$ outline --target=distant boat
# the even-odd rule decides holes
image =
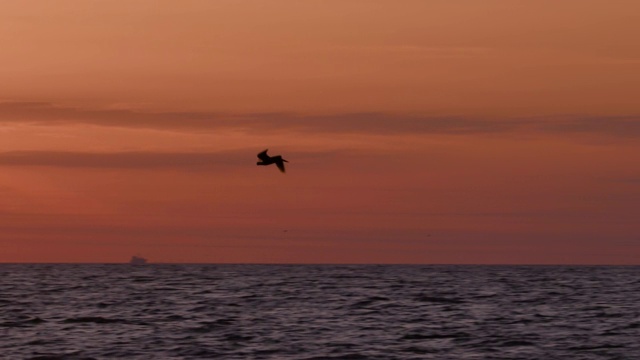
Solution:
[[[133,255],[129,263],[132,265],[144,265],[147,263],[147,259],[140,256],[137,256]]]

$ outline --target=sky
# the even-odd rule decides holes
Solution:
[[[56,1],[0,1],[0,262],[126,262],[135,253],[155,262],[214,263],[576,264],[640,264],[640,45],[640,2],[633,0],[459,0],[269,0],[204,0]],[[256,154],[266,149],[289,160],[285,175],[272,166],[256,167]]]

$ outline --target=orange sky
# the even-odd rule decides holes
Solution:
[[[121,262],[138,252],[157,262],[421,263],[525,263],[640,264],[640,59],[640,3],[634,0],[487,1],[319,1],[98,1],[62,0],[51,2],[29,0],[0,3],[0,262]],[[287,175],[271,167],[257,167],[255,155],[266,148],[289,159]]]

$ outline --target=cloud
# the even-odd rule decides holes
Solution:
[[[631,177],[629,178],[618,178],[613,180],[614,182],[632,184],[636,184],[640,185],[640,178],[638,177]]]
[[[50,103],[38,102],[0,102],[0,122],[17,122],[47,125],[78,123],[105,126],[158,129],[157,130],[211,131],[225,129],[237,129],[249,132],[269,132],[286,131],[336,133],[371,133],[375,134],[420,133],[448,133],[491,132],[508,130],[513,124],[495,121],[484,121],[454,117],[428,117],[398,114],[374,113],[354,113],[323,115],[308,115],[281,113],[228,114],[209,112],[146,112],[123,109],[86,109],[56,106]]]
[[[249,152],[195,153],[165,152],[125,152],[103,153],[46,151],[14,151],[0,153],[0,166],[49,166],[75,168],[115,168],[138,169],[163,168],[180,168],[213,169],[222,166],[227,169],[231,166],[238,166],[248,161]]]
[[[0,152],[0,166],[13,167],[37,166],[71,168],[91,168],[144,169],[159,169],[166,168],[185,169],[205,171],[226,171],[233,168],[245,168],[254,164],[258,161],[256,155],[259,151],[254,148],[229,151],[213,152],[164,152],[142,151],[112,152],[53,151],[16,151]],[[332,159],[341,154],[352,153],[358,153],[353,150],[338,150],[312,151],[298,150],[294,152],[302,159],[296,162],[301,164],[310,159],[315,159],[320,161],[324,159]]]
[[[231,126],[232,124],[220,118],[220,114],[201,112],[146,112],[123,109],[91,109],[57,106],[53,104],[44,102],[2,102],[0,106],[0,122],[11,122],[30,123],[44,125],[58,125],[78,123],[102,126],[161,129],[202,129]]]
[[[361,46],[348,45],[350,46],[334,46],[329,48],[323,49],[323,53],[334,51],[338,51],[342,54],[362,54],[368,57],[389,54],[393,54],[397,56],[407,55],[413,58],[430,58],[445,59],[466,58],[485,57],[492,53],[495,49],[490,47],[467,47],[445,46],[400,45]]]
[[[537,123],[536,127],[541,131],[549,133],[570,134],[580,133],[587,134],[599,134],[620,137],[640,137],[640,116],[630,117],[632,116],[619,116],[615,117],[611,116],[609,117],[589,117],[571,118],[549,119]]]
[[[208,112],[148,112],[125,109],[87,109],[75,107],[65,107],[43,102],[2,102],[0,106],[0,122],[9,123],[15,122],[45,125],[84,124],[109,127],[119,127],[194,132],[214,132],[224,130],[239,130],[247,133],[268,134],[280,132],[303,132],[338,134],[365,134],[378,135],[419,134],[488,134],[521,132],[547,134],[587,134],[602,135],[626,138],[640,136],[640,116],[611,116],[607,117],[585,116],[566,116],[493,119],[456,116],[432,116],[413,114],[373,113],[351,113],[320,115],[316,114],[266,113],[231,114]]]

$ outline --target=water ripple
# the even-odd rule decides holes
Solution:
[[[0,354],[7,359],[243,359],[565,359],[640,359],[640,267],[502,266],[306,266],[284,265],[154,265],[134,267],[126,265],[26,265],[0,264]]]

